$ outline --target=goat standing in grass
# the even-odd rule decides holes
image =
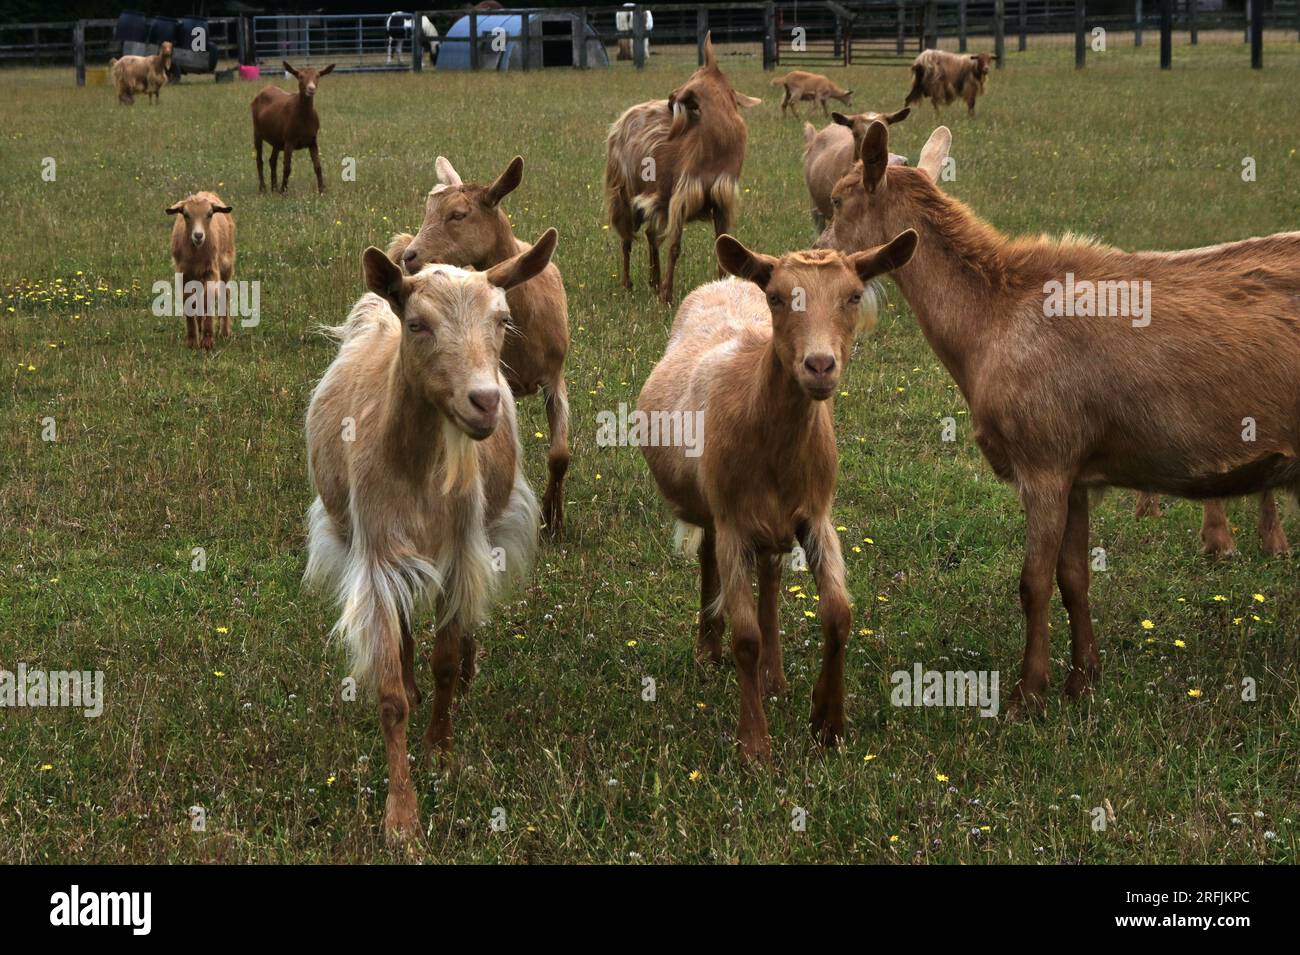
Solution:
[[[873,122],[864,139],[860,164],[835,187],[836,215],[820,244],[847,252],[872,246],[901,228],[915,228],[921,239],[913,262],[893,275],[928,340],[970,406],[975,439],[997,476],[1016,487],[1026,514],[1026,548],[1019,586],[1027,637],[1020,680],[1011,695],[1012,711],[1042,707],[1048,684],[1050,655],[1048,619],[1054,572],[1069,618],[1072,648],[1066,697],[1088,694],[1102,671],[1089,608],[1089,490],[1110,485],[1200,499],[1243,495],[1280,487],[1300,491],[1300,231],[1184,251],[1130,253],[1078,238],[1006,238],[935,185],[950,142],[949,130],[939,126],[923,150],[918,169],[888,165],[888,126]],[[1061,312],[1061,291],[1066,285],[1098,292]]]
[[[985,92],[987,79],[994,56],[990,53],[960,54],[927,48],[917,56],[911,68],[913,84],[905,99],[906,106],[930,97],[937,115],[940,105],[947,105],[959,97],[967,103],[969,115],[974,115],[976,98]]]
[[[420,833],[417,802],[408,767],[407,724],[419,697],[414,676],[413,612],[431,603],[438,623],[432,662],[435,684],[433,713],[423,741],[431,751],[449,752],[452,738],[451,709],[458,685],[463,693],[475,671],[475,629],[484,619],[500,582],[526,575],[535,546],[538,520],[537,502],[522,473],[514,402],[498,366],[510,316],[505,292],[544,270],[557,241],[551,229],[533,247],[481,273],[438,263],[408,277],[379,248],[367,248],[363,260],[368,289],[342,326],[332,331],[340,341],[339,353],[313,393],[306,420],[309,474],[318,495],[309,512],[307,583],[334,589],[342,609],[335,630],[347,643],[357,684],[376,688],[390,776],[384,827],[391,842]]]
[[[229,287],[235,263],[235,225],[231,207],[225,204],[217,194],[205,191],[193,194],[166,209],[166,214],[174,217],[170,246],[174,268],[182,277],[182,286],[191,282],[204,283],[203,309],[194,315],[187,295],[185,305],[188,347],[213,348],[214,311],[220,316],[220,336],[231,336],[230,300]]]
[[[771,85],[783,87],[783,97],[780,105],[782,116],[786,115],[787,109],[797,117],[796,103],[803,101],[808,101],[820,106],[825,116],[828,112],[827,101],[831,99],[838,99],[844,106],[849,106],[853,91],[844,89],[825,76],[805,71],[796,70],[771,81]]]
[[[728,234],[717,238],[719,263],[737,278],[702,285],[685,298],[674,322],[667,350],[642,389],[637,410],[658,429],[639,442],[660,490],[679,521],[679,536],[698,542],[702,578],[700,621],[695,654],[698,662],[720,662],[724,614],[732,629],[732,650],[740,685],[739,748],[745,760],[766,760],[771,751],[762,698],[786,689],[778,627],[781,560],[799,542],[816,581],[824,643],[822,670],[813,694],[811,729],[821,744],[831,745],[844,736],[842,669],[851,620],[840,545],[831,515],[838,462],[831,402],[857,333],[875,321],[875,289],[863,288],[872,278],[907,263],[915,247],[916,234],[907,231],[882,247],[848,256],[829,251],[793,252],[779,258],[751,252]],[[663,423],[688,415],[695,419],[703,447],[693,450],[665,439]],[[757,571],[760,595],[756,611],[751,580]]]
[[[857,157],[861,141],[869,124],[877,119],[891,126],[902,121],[910,114],[910,106],[889,114],[883,114],[870,111],[852,115],[836,112],[832,114],[833,122],[819,132],[810,122],[804,125],[804,163],[805,179],[813,204],[812,216],[818,237],[833,216],[831,194],[835,185],[852,167]],[[906,158],[900,155],[891,155],[891,162],[906,164]]]
[[[1205,502],[1200,536],[1203,554],[1218,558],[1226,558],[1236,553],[1236,542],[1226,514],[1225,500],[1212,499]],[[1275,497],[1271,489],[1261,493],[1257,531],[1262,551],[1269,556],[1277,556],[1287,553],[1290,548],[1278,511]],[[1138,497],[1135,512],[1138,518],[1160,516],[1160,499],[1158,494],[1141,493]]]
[[[568,396],[563,367],[569,344],[567,300],[561,274],[552,261],[535,279],[511,289],[507,294],[512,323],[501,354],[503,371],[516,398],[543,391],[550,434],[548,460],[549,480],[543,499],[543,518],[549,535],[559,534],[563,524],[563,483],[570,459],[568,440]],[[387,254],[411,275],[428,264],[439,262],[483,271],[530,248],[516,238],[500,202],[521,184],[524,162],[518,156],[490,186],[466,185],[447,159],[438,156],[435,165],[439,183],[430,191],[419,235],[397,234],[391,240]]]
[[[157,54],[149,56],[127,55],[110,61],[110,72],[121,104],[133,105],[135,93],[144,93],[156,106],[160,100],[160,89],[168,82],[172,59],[173,45],[171,41],[163,41]]]
[[[710,34],[704,45],[704,64],[666,100],[649,101],[629,108],[611,126],[607,136],[606,201],[611,223],[622,239],[622,285],[630,291],[630,251],[635,234],[644,224],[649,251],[650,283],[663,303],[672,301],[675,266],[680,254],[682,234],[686,222],[712,218],[716,236],[725,233],[734,224],[738,199],[738,183],[745,156],[747,128],[739,109],[760,104],[761,100],[738,93],[719,69]],[[660,277],[659,246],[666,241],[669,245],[667,273]]]
[[[283,68],[298,80],[299,92],[293,95],[275,86],[267,86],[257,94],[251,105],[260,193],[266,191],[263,167],[263,141],[271,145],[271,191],[276,191],[277,159],[282,151],[285,157],[280,192],[285,193],[291,171],[292,155],[297,149],[309,149],[320,193],[325,191],[322,169],[317,141],[320,123],[314,104],[314,99],[320,78],[334,71],[335,63],[320,70],[312,68],[295,69],[285,60]]]

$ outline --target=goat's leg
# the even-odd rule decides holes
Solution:
[[[463,628],[458,623],[451,623],[439,629],[436,635],[434,651],[430,658],[435,682],[433,709],[430,721],[423,735],[423,743],[428,753],[449,754],[452,747],[452,707],[458,683],[462,677]]]
[[[1101,664],[1090,614],[1088,593],[1090,580],[1089,553],[1089,502],[1087,489],[1076,484],[1070,491],[1066,524],[1056,570],[1058,586],[1068,615],[1071,632],[1071,670],[1064,687],[1064,695],[1069,699],[1077,699],[1090,692],[1100,677]]]
[[[283,161],[281,181],[281,194],[287,193],[287,185],[290,177],[292,160],[295,149],[287,143],[283,153]]]
[[[379,716],[385,743],[389,781],[385,818],[385,833],[390,844],[419,837],[420,832],[418,806],[409,768],[407,741],[407,731],[410,709],[403,677],[399,634],[381,633],[377,666]]]
[[[1019,588],[1026,629],[1026,642],[1020,679],[1010,695],[1010,716],[1019,715],[1022,708],[1043,709],[1049,676],[1050,650],[1048,624],[1053,575],[1060,551],[1068,512],[1068,496],[1072,480],[1059,475],[1039,474],[1021,480],[1021,497],[1026,515],[1026,535],[1025,552]]]
[[[1258,533],[1262,551],[1269,556],[1278,556],[1289,552],[1290,548],[1278,511],[1275,497],[1272,490],[1264,490],[1260,496],[1260,509],[1258,525]]]
[[[661,275],[658,237],[647,228],[646,235],[648,248],[649,274],[649,283],[652,290],[658,292],[661,280]]]
[[[1135,518],[1154,517],[1159,517],[1161,513],[1160,504],[1160,495],[1147,492],[1139,492],[1136,504],[1135,513]]]
[[[199,323],[197,317],[186,314],[186,343],[188,348],[196,348],[198,344],[198,329]]]
[[[624,289],[631,290],[632,286],[630,275],[630,259],[633,239],[625,235],[622,239],[622,273],[621,284]]]
[[[672,235],[669,246],[667,268],[663,279],[659,286],[659,292],[658,296],[661,303],[670,304],[673,298],[675,267],[681,252],[682,236],[682,230],[679,226]]]
[[[550,441],[548,456],[548,483],[543,499],[542,513],[548,535],[555,538],[563,529],[563,484],[570,460],[568,437],[569,409],[566,383],[561,370],[554,381],[544,389]]]
[[[204,299],[202,311],[202,323],[201,346],[204,350],[212,350],[214,342],[214,310],[216,306],[216,287],[214,283],[215,276],[209,276],[204,282]]]
[[[1231,557],[1236,551],[1236,544],[1227,517],[1224,499],[1211,499],[1204,503],[1203,523],[1200,534],[1203,554],[1218,558]]]
[[[783,695],[788,687],[783,668],[783,655],[779,629],[779,614],[781,571],[781,554],[762,554],[757,559],[759,590],[758,614],[762,641],[761,647],[760,668],[763,681],[763,694],[768,697]]]
[[[422,696],[416,683],[414,658],[415,644],[409,621],[404,613],[399,612],[399,619],[401,634],[401,659],[403,682],[408,701],[408,705],[412,709],[422,702]]]
[[[468,691],[472,681],[477,672],[477,649],[476,640],[472,632],[467,631],[462,634],[461,641],[460,671],[458,693],[456,700],[457,706],[460,700]]]
[[[786,116],[791,100],[791,94],[788,86],[783,86],[783,97],[780,105],[782,119]]]
[[[726,528],[716,528],[716,555],[723,603],[732,628],[732,652],[738,676],[740,708],[736,737],[742,759],[748,763],[770,761],[771,745],[762,697],[760,677],[761,636],[752,587],[753,562],[746,541]]]
[[[318,193],[323,194],[325,190],[320,156],[316,139],[313,139],[309,145],[309,150],[318,184]]]
[[[281,152],[280,148],[273,145],[270,160],[271,182],[271,193],[277,192],[277,166],[278,158]]]
[[[699,551],[699,558],[701,573],[701,593],[699,626],[694,655],[695,662],[702,665],[719,665],[723,658],[721,638],[725,629],[725,620],[718,605],[719,587],[719,578],[713,527],[706,527],[703,532],[703,538]]]
[[[266,190],[263,167],[263,140],[259,137],[255,137],[255,148],[259,185],[259,192],[264,193]]]
[[[851,614],[845,582],[845,570],[838,536],[828,514],[800,537],[818,588],[818,610],[823,632],[823,655],[821,671],[812,696],[811,729],[816,740],[823,746],[834,746],[844,738],[845,728],[843,679],[844,661],[851,622]]]

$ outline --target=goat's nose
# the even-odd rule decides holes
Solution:
[[[818,376],[824,376],[829,374],[835,369],[836,361],[833,355],[827,354],[820,354],[816,355],[811,355],[805,358],[804,366],[811,373]]]
[[[473,389],[469,394],[470,401],[476,408],[485,414],[494,414],[500,405],[500,393],[499,388]]]
[[[205,233],[197,231],[193,233],[192,239],[195,244],[200,244],[204,241]]]
[[[417,256],[416,250],[408,247],[403,253],[402,258],[404,263],[408,264],[413,264]]]

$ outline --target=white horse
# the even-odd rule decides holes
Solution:
[[[386,21],[385,30],[387,38],[387,63],[392,64],[394,53],[394,43],[396,43],[396,53],[399,59],[402,55],[404,42],[411,37],[413,13],[397,11],[390,14]],[[429,54],[431,64],[436,62],[438,50],[438,32],[428,17],[422,16],[421,32],[424,45]]]

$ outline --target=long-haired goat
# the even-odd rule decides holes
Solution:
[[[1019,586],[1027,637],[1020,679],[1012,694],[1013,710],[1042,705],[1049,677],[1049,607],[1054,572],[1070,621],[1072,653],[1065,694],[1073,699],[1090,691],[1101,670],[1089,607],[1089,489],[1110,485],[1200,499],[1236,496],[1278,487],[1300,489],[1300,231],[1184,251],[1130,253],[1081,239],[1006,238],[935,185],[951,139],[946,127],[935,129],[916,168],[888,165],[888,126],[874,122],[863,141],[861,163],[835,187],[836,215],[820,244],[846,251],[870,247],[905,227],[920,233],[919,251],[909,265],[893,274],[930,344],[969,404],[974,437],[997,476],[1016,487],[1026,513],[1026,546]]]
[[[563,524],[563,482],[571,458],[568,443],[568,396],[563,367],[569,343],[567,300],[561,274],[553,262],[533,279],[506,292],[512,318],[501,356],[503,371],[516,398],[542,392],[546,406],[550,439],[548,458],[549,480],[543,499],[543,518],[549,535],[559,534]],[[500,203],[521,184],[524,162],[518,156],[490,186],[465,184],[447,159],[439,156],[434,164],[439,182],[428,195],[423,223],[417,235],[397,234],[391,240],[387,254],[412,275],[429,263],[443,263],[480,270],[488,269],[530,248],[515,237]]]
[[[813,695],[811,730],[822,744],[832,744],[844,735],[842,674],[850,617],[840,544],[831,515],[838,462],[831,401],[859,330],[875,321],[875,289],[864,289],[864,283],[907,262],[915,248],[916,234],[908,231],[882,247],[850,255],[823,250],[794,252],[778,258],[749,251],[729,234],[717,238],[717,255],[725,270],[738,277],[703,285],[685,298],[674,322],[667,349],[641,391],[637,410],[652,430],[639,442],[659,488],[679,521],[679,535],[698,543],[702,577],[700,623],[695,656],[700,663],[721,661],[720,636],[729,620],[740,691],[738,744],[745,759],[767,759],[771,747],[761,698],[785,689],[778,625],[781,560],[799,542],[816,581],[824,643],[822,670]],[[693,450],[671,436],[685,434],[689,415],[703,444]],[[757,571],[760,597],[755,608],[751,580]]]
[[[474,629],[485,617],[499,582],[526,575],[536,541],[539,508],[522,472],[514,402],[498,367],[510,314],[504,292],[533,277],[546,267],[557,240],[551,229],[532,248],[481,273],[438,263],[408,277],[379,248],[367,248],[363,260],[368,289],[336,333],[340,351],[313,393],[306,420],[309,472],[318,496],[309,511],[306,582],[334,590],[342,610],[334,631],[347,642],[356,683],[376,688],[390,776],[384,827],[391,841],[420,833],[417,803],[408,767],[407,724],[419,696],[415,682],[412,613],[431,603],[438,622],[431,662],[435,681],[433,712],[423,740],[428,749],[447,752],[452,740],[451,707],[456,692],[466,690],[475,669]]]
[[[994,53],[960,54],[928,48],[917,56],[911,68],[912,86],[905,99],[907,106],[929,96],[937,113],[940,105],[948,105],[959,97],[967,103],[969,114],[974,115],[976,98],[985,92],[987,78]]]
[[[720,70],[710,36],[706,36],[703,65],[667,98],[631,106],[611,126],[608,134],[605,190],[610,222],[622,239],[622,285],[631,290],[630,251],[636,232],[645,224],[650,264],[650,283],[665,304],[672,300],[675,265],[680,254],[683,228],[687,222],[712,218],[716,236],[725,233],[735,220],[739,178],[745,155],[747,128],[739,109],[759,104],[761,100],[738,93]],[[669,245],[667,271],[660,279],[659,246],[666,241]]]
[[[325,191],[317,139],[321,122],[313,104],[320,78],[334,71],[335,63],[321,69],[309,68],[295,69],[286,61],[282,61],[283,68],[298,81],[299,92],[293,95],[275,85],[263,88],[252,101],[251,108],[260,193],[266,191],[263,168],[263,142],[271,143],[271,191],[276,191],[277,159],[283,150],[284,155],[283,174],[280,191],[286,192],[294,151],[305,148],[309,150],[320,193]]]
[[[220,317],[220,333],[223,338],[231,335],[231,303],[228,284],[232,279],[236,256],[234,211],[216,193],[204,191],[190,195],[166,209],[165,214],[175,217],[170,242],[170,250],[175,270],[182,278],[182,285],[197,281],[203,284],[203,307],[200,314],[192,314],[190,295],[186,295],[186,338],[188,347],[213,348],[214,312]]]
[[[1212,498],[1204,503],[1200,536],[1203,554],[1221,558],[1232,556],[1236,551],[1235,539],[1227,517],[1225,500]],[[1290,548],[1272,490],[1264,490],[1259,497],[1259,513],[1257,531],[1262,551],[1269,556],[1277,556],[1288,552]],[[1135,513],[1138,518],[1160,515],[1160,499],[1158,494],[1143,493],[1138,495]]]
[[[834,214],[830,194],[836,184],[852,167],[857,157],[861,141],[870,122],[879,120],[889,125],[897,124],[907,118],[911,111],[909,106],[895,112],[886,114],[869,111],[851,115],[836,112],[832,114],[833,122],[819,132],[810,122],[804,124],[804,170],[806,183],[812,200],[812,214],[815,228],[819,237]],[[891,161],[906,165],[907,159],[900,155],[891,155]]]
[[[162,41],[159,53],[148,56],[128,55],[110,61],[110,72],[121,104],[133,105],[135,93],[143,93],[157,105],[160,100],[160,90],[168,81],[172,61],[173,45],[172,41]]]

